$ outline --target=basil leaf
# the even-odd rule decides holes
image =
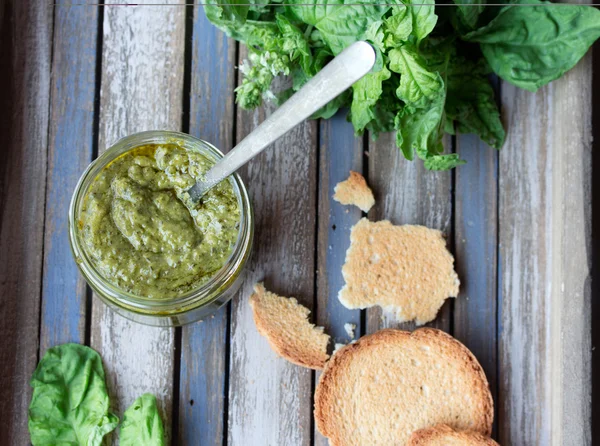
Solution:
[[[480,43],[482,52],[492,68],[501,78],[519,87],[533,91],[561,76],[580,60],[594,41],[600,36],[600,11],[592,7],[577,5],[554,5],[548,2],[537,0],[519,0],[524,2],[540,4],[540,7],[529,7],[512,4],[503,8],[498,15],[486,26],[467,34],[464,38],[469,41]]]
[[[416,39],[417,45],[427,36],[432,32],[437,22],[438,16],[434,13],[435,5],[435,0],[403,0],[403,3],[408,6],[413,19],[412,30],[412,34]]]
[[[392,74],[390,78],[383,83],[382,88],[382,94],[380,98],[372,108],[373,118],[365,127],[369,132],[374,141],[380,133],[393,131],[395,128],[395,117],[403,106],[401,101],[398,101],[395,94],[396,86],[399,82],[397,74]]]
[[[230,22],[243,22],[246,20],[249,10],[248,1],[242,0],[207,0],[204,7],[208,19],[214,24]]]
[[[464,24],[470,29],[476,28],[479,18],[485,7],[485,3],[481,0],[453,0],[456,4],[458,9],[458,15]]]
[[[461,58],[452,61],[448,70],[447,82],[448,92],[445,107],[446,115],[449,120],[456,120],[456,130],[462,133],[476,133],[484,142],[499,150],[505,141],[505,132],[500,117],[500,113],[494,97],[494,91],[488,79],[485,65],[481,62],[477,64]]]
[[[369,73],[352,86],[353,96],[350,114],[351,120],[355,130],[359,134],[363,132],[368,123],[375,119],[375,114],[374,107],[382,95],[384,81],[390,78],[391,74],[385,65],[380,71]]]
[[[101,359],[97,352],[88,347],[76,344],[64,344],[49,349],[36,368],[30,383],[33,388],[33,394],[29,409],[28,426],[33,446],[55,444],[97,446],[101,445],[104,436],[115,429],[118,423],[118,418],[109,412],[109,399],[105,382],[105,375]]]
[[[444,111],[445,91],[428,107],[423,109],[412,109],[405,108],[398,113],[395,120],[395,126],[397,130],[396,137],[397,146],[401,149],[405,157],[410,160],[414,160],[415,151],[420,159],[425,159],[429,156],[439,154],[443,152],[442,138],[443,134],[443,124],[442,120]]]
[[[422,108],[426,107],[439,96],[444,88],[443,80],[438,72],[433,72],[429,71],[423,60],[412,45],[407,44],[397,49],[391,50],[389,53],[390,62],[389,66],[392,71],[401,74],[399,86],[396,93],[399,98],[412,107]]]
[[[388,5],[375,4],[366,0],[327,0],[311,3],[304,0],[293,0],[288,4],[291,10],[300,20],[309,25],[315,26],[320,32],[321,37],[329,46],[334,55],[338,54],[349,45],[363,38],[368,27],[372,22],[380,19],[390,9]]]
[[[120,446],[165,446],[165,441],[163,424],[159,413],[155,396],[151,394],[144,394],[135,400],[135,402],[125,411],[122,424],[120,430]]]
[[[432,155],[426,158],[424,162],[425,168],[429,170],[434,170],[438,171],[443,170],[448,170],[456,167],[460,165],[466,164],[466,161],[460,159],[459,154],[447,154],[443,155]]]
[[[406,6],[402,5],[403,6],[392,6],[392,15],[385,20],[385,27],[388,34],[387,38],[385,40],[385,45],[390,48],[396,47],[404,42],[408,41],[413,29],[413,15]],[[420,31],[424,32],[425,30]]]

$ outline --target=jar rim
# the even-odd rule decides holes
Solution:
[[[187,150],[197,150],[215,162],[225,155],[212,144],[188,134],[174,131],[152,130],[132,134],[118,140],[93,161],[82,174],[73,193],[69,209],[69,235],[71,248],[77,265],[88,283],[107,304],[117,306],[126,310],[158,317],[184,313],[191,310],[210,305],[222,295],[241,273],[250,255],[253,237],[253,212],[247,190],[240,176],[236,172],[228,179],[232,185],[240,207],[240,221],[238,237],[230,255],[224,265],[201,286],[178,296],[158,299],[141,296],[131,293],[116,286],[100,274],[81,244],[79,224],[78,224],[81,206],[91,184],[103,168],[119,156],[137,147],[147,144],[157,144],[174,143]]]

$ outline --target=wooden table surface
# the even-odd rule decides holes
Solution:
[[[406,162],[395,147],[393,135],[384,135],[377,141],[356,137],[343,116],[304,123],[244,168],[242,174],[252,197],[256,219],[254,252],[241,290],[231,303],[207,320],[178,329],[159,329],[135,324],[112,313],[89,291],[72,258],[67,235],[67,210],[75,184],[88,163],[116,139],[135,132],[152,129],[182,130],[227,150],[257,126],[274,107],[248,113],[235,106],[233,90],[240,80],[237,68],[247,52],[206,21],[202,7],[183,7],[184,0],[144,0],[172,6],[52,6],[52,0],[0,0],[1,45],[0,254],[0,444],[28,444],[27,409],[32,394],[28,382],[39,358],[50,347],[67,341],[89,344],[103,356],[115,412],[120,413],[143,391],[157,394],[171,443],[187,445],[325,445],[312,420],[313,391],[319,375],[279,359],[255,329],[247,300],[253,284],[262,279],[272,291],[297,297],[338,342],[348,342],[343,323],[354,322],[360,335],[399,324],[378,309],[353,311],[343,308],[337,298],[350,229],[363,215],[355,208],[332,202],[333,185],[346,178],[350,169],[364,173],[378,200],[368,217],[439,228],[447,235],[462,284],[459,298],[447,301],[433,325],[449,332],[467,345],[480,361],[490,382],[496,410],[494,434],[503,445],[590,445],[591,440],[592,315],[591,311],[592,185],[592,59],[590,54],[562,79],[534,94],[499,83],[504,120],[509,130],[505,146],[499,153],[468,134],[446,139],[447,146],[469,162],[452,172],[426,172],[420,162]]]

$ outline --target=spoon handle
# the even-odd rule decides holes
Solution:
[[[317,111],[343,92],[369,72],[375,63],[375,52],[367,42],[359,41],[346,48],[311,79],[295,94],[273,113],[267,119],[210,169],[205,176],[204,183],[211,187],[230,175],[276,140]]]

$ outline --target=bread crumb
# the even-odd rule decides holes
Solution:
[[[457,296],[460,282],[454,268],[454,259],[446,247],[446,243],[440,231],[413,225],[396,226],[387,221],[371,222],[364,217],[352,228],[350,238],[351,243],[346,255],[346,260],[341,272],[346,282],[338,296],[343,305],[351,309],[363,309],[377,305],[395,313],[398,322],[415,320],[418,326],[434,319],[446,298]]]
[[[339,183],[335,186],[333,198],[340,203],[346,205],[354,205],[360,208],[364,213],[368,212],[375,203],[375,199],[371,190],[368,186],[363,176],[357,172],[351,171],[348,179]]]
[[[345,323],[344,326],[344,328],[346,332],[350,339],[354,339],[355,335],[356,324],[350,323]]]
[[[254,320],[259,333],[266,337],[273,350],[282,357],[295,364],[317,370],[322,369],[329,358],[327,347],[330,337],[324,333],[323,327],[317,327],[309,322],[308,317],[310,313],[309,309],[299,304],[296,299],[279,296],[266,290],[262,283],[254,285],[254,292],[251,296],[249,302],[252,308]]]

